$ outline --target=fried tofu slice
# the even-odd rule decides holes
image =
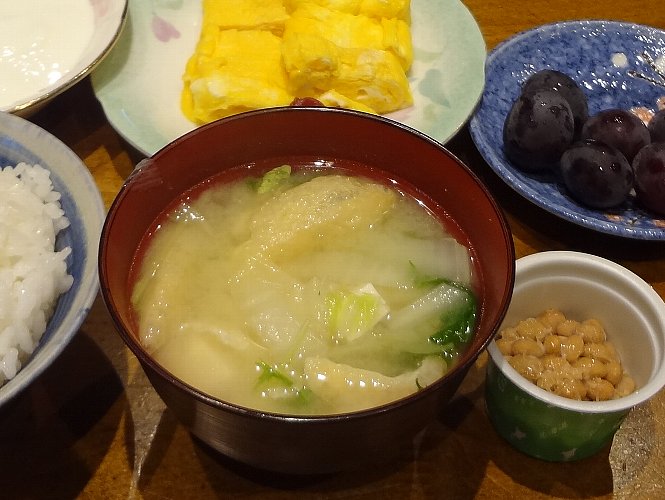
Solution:
[[[184,85],[181,100],[181,107],[186,116],[195,123],[204,124],[222,117],[253,109],[287,105],[295,98],[288,90],[287,76],[282,63],[281,38],[269,31],[257,30],[219,30],[211,24],[206,23],[195,52],[189,60],[183,77]]]
[[[341,238],[358,227],[367,227],[382,219],[394,206],[397,196],[394,191],[382,185],[361,182],[357,178],[334,175],[324,175],[310,180],[279,194],[265,203],[257,212],[250,223],[251,237],[248,249],[258,248],[261,253],[276,261],[284,258],[289,259],[325,245],[325,241],[332,241],[337,238]]]

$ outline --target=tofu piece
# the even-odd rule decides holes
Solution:
[[[269,31],[257,30],[221,30],[210,24],[205,24],[195,52],[189,60],[183,77],[184,85],[181,100],[181,107],[186,116],[195,123],[202,124],[233,114],[252,109],[287,105],[295,98],[288,90],[287,76],[282,63],[281,38]]]
[[[279,35],[283,32],[284,24],[289,16],[282,0],[203,0],[203,19],[205,24],[212,24],[221,30],[232,29],[247,30],[252,29],[267,30]]]

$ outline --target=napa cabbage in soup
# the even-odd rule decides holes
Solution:
[[[131,297],[143,344],[163,367],[185,382],[212,396],[241,406],[277,413],[304,415],[339,414],[377,406],[405,397],[443,377],[473,333],[477,306],[471,287],[472,270],[469,252],[421,202],[396,188],[362,176],[330,174],[328,169],[293,169],[285,164],[259,177],[211,184],[197,196],[187,196],[155,226],[142,251]]]

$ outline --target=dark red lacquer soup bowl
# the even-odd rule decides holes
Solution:
[[[362,467],[397,457],[402,452],[412,449],[413,438],[443,412],[475,360],[492,339],[505,314],[512,292],[514,277],[514,250],[511,234],[503,214],[479,179],[437,141],[391,120],[359,112],[328,108],[284,107],[245,113],[205,125],[178,139],[138,165],[113,202],[103,229],[98,262],[102,294],[119,333],[141,364],[152,385],[174,415],[201,441],[231,459],[262,469],[295,474],[326,473]],[[256,410],[218,399],[178,379],[158,363],[140,342],[131,299],[132,278],[140,244],[165,211],[186,192],[227,171],[250,171],[284,163],[355,170],[403,187],[443,219],[450,232],[468,248],[472,257],[477,314],[472,338],[454,364],[442,378],[407,397],[377,407],[349,413],[318,416],[289,415]]]

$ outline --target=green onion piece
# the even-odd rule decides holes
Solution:
[[[276,366],[272,366],[260,360],[257,365],[261,371],[257,380],[257,386],[276,385],[286,387],[292,387],[294,383],[292,379],[281,371]]]
[[[258,193],[266,193],[274,190],[289,178],[291,174],[291,166],[286,164],[272,169],[263,175],[258,185],[257,189]]]

